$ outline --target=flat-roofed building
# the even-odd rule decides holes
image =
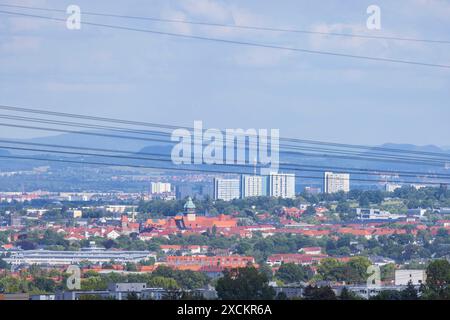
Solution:
[[[345,173],[341,173],[325,172],[324,175],[324,193],[330,194],[335,193],[342,191],[345,192],[349,192],[350,190],[350,175]]]
[[[295,198],[295,174],[281,173],[270,173],[269,178],[268,176],[269,182],[269,194],[271,197],[288,198]]]
[[[95,250],[65,251],[39,250],[19,250],[11,251],[9,257],[4,258],[5,261],[10,264],[15,266],[22,265],[66,265],[79,264],[83,262],[88,262],[95,264],[109,263],[113,261],[116,263],[122,264],[130,262],[137,263],[143,260],[149,260],[151,257],[156,258],[154,254],[148,251],[120,251],[99,249],[95,248]]]
[[[171,191],[171,185],[170,183],[158,182],[151,182],[151,193],[154,194],[159,194],[170,193]]]
[[[229,201],[240,198],[240,179],[230,179],[214,178],[214,200],[220,200]]]
[[[258,197],[263,196],[267,194],[266,189],[267,189],[265,181],[266,180],[263,176],[253,175],[242,175],[241,178],[241,196],[242,198],[253,197]]]
[[[414,285],[418,285],[425,284],[426,280],[426,270],[416,270],[407,269],[403,270],[395,270],[395,285],[398,286],[402,286],[408,285],[409,281],[410,282]]]

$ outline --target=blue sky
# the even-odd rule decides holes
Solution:
[[[279,128],[281,136],[360,144],[402,143],[450,145],[450,70],[296,53],[270,49],[256,48],[85,26],[80,31],[68,31],[63,23],[0,15],[0,104],[35,107],[67,112],[82,113],[171,124],[192,126],[194,120],[202,120],[207,128]],[[320,1],[194,0],[111,1],[103,0],[14,1],[0,0],[1,3],[17,4],[65,9],[70,3],[79,5],[82,11],[88,11],[245,25],[270,26],[325,31],[450,40],[450,1],[441,0],[353,1],[324,0]],[[85,20],[157,30],[334,52],[411,60],[450,65],[450,44],[438,44],[403,42],[212,28],[175,24],[167,24],[82,16]],[[381,7],[382,28],[379,32],[366,30],[366,9],[371,3]],[[0,135],[4,137],[29,137],[44,134],[38,132],[0,128]],[[40,13],[60,17],[58,14]]]

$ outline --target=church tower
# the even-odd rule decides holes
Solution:
[[[184,211],[185,215],[194,214],[196,213],[196,207],[194,203],[193,202],[191,197],[188,197],[187,201],[184,206]]]

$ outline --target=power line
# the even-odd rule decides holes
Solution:
[[[167,154],[144,152],[140,151],[136,153],[132,151],[128,151],[112,149],[85,147],[61,145],[27,142],[23,142],[7,140],[0,140],[0,143],[4,143],[8,144],[32,146],[63,149],[92,151],[114,153],[129,155],[133,155],[154,156],[158,157],[160,156],[165,159],[170,159]],[[426,172],[390,170],[378,169],[354,168],[345,167],[325,166],[308,165],[304,164],[299,165],[291,163],[280,163],[280,165],[293,165],[294,167],[309,168],[320,168],[324,170],[350,170],[363,172],[371,172],[378,175],[399,174],[418,176],[426,176],[450,178],[450,175],[444,174]],[[248,167],[248,165],[237,165],[240,166]],[[138,158],[143,160],[147,160],[147,158]]]
[[[102,126],[77,122],[72,122],[52,120],[32,117],[24,117],[4,115],[0,114],[0,118],[6,119],[50,124],[55,124],[67,126],[88,128],[93,129],[106,129],[120,132],[135,133],[145,135],[169,137],[169,133],[152,131],[138,130],[120,127]],[[360,153],[345,151],[345,152],[332,149],[302,147],[295,145],[285,145],[281,144],[280,148],[284,149],[297,150],[320,151],[326,151],[330,153],[349,154],[362,155]],[[449,158],[441,159],[443,158],[415,158],[409,157],[408,160],[411,159],[421,161],[431,161],[436,162],[442,165],[444,161],[450,161],[450,155],[448,155]],[[381,156],[392,159],[405,159],[388,154],[366,153],[364,155],[370,155]],[[252,143],[249,140],[249,148],[253,146],[255,150],[259,147],[257,143]],[[234,143],[234,141],[227,138],[224,140]],[[166,140],[156,139],[160,142]],[[167,140],[169,144],[174,142]],[[125,136],[125,138],[129,138],[131,136]],[[241,151],[243,148],[239,148]]]
[[[228,28],[246,30],[250,30],[276,32],[291,33],[317,35],[358,38],[368,39],[401,41],[418,42],[445,44],[450,44],[450,40],[441,40],[423,39],[408,37],[381,36],[373,35],[368,35],[348,33],[328,32],[287,28],[260,26],[240,25],[209,22],[195,21],[176,19],[168,19],[153,17],[134,16],[109,13],[82,11],[82,15],[127,19],[169,23],[185,24],[223,28]],[[0,4],[0,7],[6,7],[13,8],[34,10],[50,12],[66,13],[66,10],[51,8],[33,7],[29,6],[15,5]]]
[[[440,159],[421,158],[401,157],[397,157],[389,155],[383,155],[368,153],[362,155],[357,153],[332,149],[320,148],[309,148],[297,146],[287,146],[290,148],[295,150],[322,151],[333,154],[333,155],[327,154],[308,154],[296,151],[283,151],[284,154],[289,155],[316,157],[325,157],[358,160],[364,160],[384,162],[404,163],[428,165],[443,166],[445,162],[441,162]],[[137,137],[126,135],[121,135],[91,132],[69,130],[56,128],[29,126],[7,123],[0,123],[1,126],[38,130],[69,133],[93,136],[99,136],[135,140],[155,141],[158,142],[168,143],[170,141],[163,139]],[[60,122],[55,122],[59,124],[63,123],[67,125],[75,126],[78,123]],[[350,157],[340,156],[334,155],[335,154],[350,154]],[[26,121],[34,121],[33,118],[26,118]],[[45,120],[46,123],[52,123],[53,120]],[[41,119],[37,119],[37,122],[42,122]],[[20,117],[22,121],[26,117]],[[375,156],[375,159],[369,156]],[[2,116],[8,118],[10,116]],[[171,140],[170,143],[174,143]]]
[[[19,107],[6,105],[0,105],[0,110],[5,110],[46,115],[59,117],[74,118],[107,122],[133,125],[147,127],[151,127],[174,130],[177,129],[185,129],[191,131],[195,128],[184,126],[178,126],[148,122],[118,119],[112,118],[85,115],[36,109]],[[306,144],[331,146],[332,147],[366,150],[375,150],[395,153],[399,153],[423,155],[437,156],[450,157],[450,154],[438,152],[407,150],[383,147],[349,144],[330,142],[292,138],[280,137],[280,141],[285,141]]]
[[[244,172],[238,172],[219,170],[211,170],[188,168],[177,168],[157,166],[139,165],[128,164],[114,163],[104,162],[84,161],[80,161],[64,159],[51,159],[32,157],[16,156],[12,156],[0,155],[0,158],[10,159],[27,160],[50,162],[72,163],[75,164],[87,164],[103,166],[128,167],[130,168],[153,169],[171,171],[197,172],[208,173],[237,175],[242,174],[247,174]],[[402,183],[436,185],[440,185],[445,182],[433,182],[413,181],[397,180],[395,181],[391,181],[391,183]],[[323,180],[323,177],[310,176],[306,176],[294,174],[298,178],[317,180]],[[375,180],[352,178],[351,181],[370,182],[375,182],[377,183],[384,182],[384,180]]]
[[[162,154],[155,154],[145,153],[148,155],[157,156],[161,156],[161,158],[147,158],[134,155],[123,156],[119,155],[111,155],[95,153],[88,153],[68,151],[43,149],[41,148],[29,148],[5,146],[0,145],[0,149],[7,149],[25,151],[45,152],[61,154],[65,154],[83,156],[102,157],[109,158],[126,159],[139,160],[163,162],[172,162],[171,158]],[[368,170],[363,170],[363,172],[357,172],[359,169],[336,167],[328,167],[305,165],[298,165],[286,163],[280,165],[280,169],[285,170],[299,171],[314,172],[318,172],[322,173],[327,170],[344,170],[336,173],[349,173],[359,175],[380,175],[383,173],[377,172],[372,172]],[[432,174],[421,172],[406,172],[390,171],[390,173],[394,173],[395,175],[407,177],[415,177],[420,176],[430,178],[450,178],[450,175]],[[250,168],[250,165],[236,164],[216,164],[217,166],[232,167]],[[76,147],[72,149],[80,150],[88,149],[90,151],[103,150],[107,150],[107,152],[120,152],[120,150],[113,151],[115,150]],[[60,148],[71,149],[73,147],[63,146],[57,146]],[[309,168],[320,168],[318,169],[307,169]],[[6,142],[9,143],[15,144],[15,142]],[[22,143],[27,145],[32,143]],[[41,144],[31,144],[34,145],[43,145]],[[54,144],[52,147],[56,147]]]
[[[229,44],[263,48],[311,54],[337,57],[372,61],[393,63],[409,65],[413,65],[427,67],[432,67],[450,69],[450,65],[423,62],[390,58],[384,58],[368,56],[347,54],[328,51],[312,50],[308,49],[282,46],[245,41],[232,40],[202,36],[189,35],[177,33],[130,27],[90,22],[84,21],[83,24],[92,26],[145,33],[168,36],[178,38],[191,39],[215,42]],[[45,16],[15,12],[0,10],[0,13],[11,15],[21,16],[62,22],[66,22],[66,19],[57,18]]]
[[[4,105],[0,105],[0,109],[4,110],[47,115],[61,117],[76,118],[88,120],[125,124],[148,127],[153,127],[172,130],[177,129],[185,129],[191,131],[195,128],[184,126],[178,126],[138,121],[117,119],[104,117],[92,116],[78,114],[58,112],[38,109],[27,108]],[[424,151],[406,150],[395,148],[380,147],[338,143],[292,138],[280,137],[280,141],[294,142],[296,143],[318,145],[323,145],[341,148],[357,149],[364,150],[373,150],[384,151],[392,153],[412,154],[423,155],[437,156],[450,157],[450,154],[435,152]]]
[[[430,166],[444,167],[444,162],[429,160],[409,160],[408,158],[392,157],[385,158],[379,157],[377,158],[361,156],[345,156],[325,154],[310,154],[291,151],[283,151],[283,153],[293,155],[305,157],[328,158],[332,158],[356,160],[364,160],[380,162],[405,163],[406,164],[418,164]],[[22,125],[7,123],[0,123],[0,126],[38,130],[69,133],[92,136],[100,136],[104,137],[146,141],[162,142],[166,143],[169,141],[162,139],[136,137],[102,133],[81,131],[70,130],[55,128]],[[332,150],[327,153],[333,153],[346,154],[345,152],[335,151]],[[297,147],[300,151],[303,147]]]

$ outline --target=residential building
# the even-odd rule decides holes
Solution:
[[[177,269],[187,270],[200,271],[202,267],[206,267],[217,266],[225,268],[232,268],[245,267],[251,265],[255,263],[254,257],[248,256],[231,255],[229,256],[167,256],[167,265]]]
[[[356,208],[356,213],[358,217],[356,217],[360,220],[395,220],[403,218],[406,218],[406,215],[392,214],[388,211],[384,211],[379,209],[367,208]]]
[[[328,256],[324,254],[308,254],[304,253],[290,254],[274,254],[268,257],[266,262],[270,266],[279,266],[285,263],[292,263],[300,265],[311,265],[319,262]]]
[[[151,193],[154,194],[159,194],[170,193],[171,191],[171,185],[170,183],[156,182],[151,182]]]
[[[146,251],[126,251],[108,250],[96,248],[88,248],[77,251],[63,251],[41,250],[17,250],[11,251],[10,256],[3,259],[8,263],[15,266],[26,265],[55,265],[62,266],[66,265],[79,264],[83,262],[89,262],[95,264],[109,263],[113,261],[117,263],[124,263],[131,262],[135,263],[152,258],[156,258],[156,256],[150,252]]]
[[[214,178],[214,199],[217,200],[231,201],[231,200],[240,198],[240,179],[230,179]]]
[[[418,285],[425,284],[426,280],[426,270],[395,270],[395,285],[397,286],[406,285],[410,282],[414,285]]]
[[[402,185],[399,184],[387,183],[385,185],[385,191],[388,192],[393,192],[398,189],[402,188]]]
[[[412,209],[408,209],[407,214],[409,216],[418,216],[423,217],[425,214],[427,210],[422,208],[414,208]]]
[[[290,198],[295,198],[295,174],[279,173],[270,173],[269,178],[268,176],[269,182],[269,194],[271,197]]]
[[[379,295],[381,292],[386,291],[401,291],[407,288],[405,287],[407,286],[373,286],[373,287],[365,285],[356,285],[352,286],[336,286],[332,287],[332,289],[335,293],[336,295],[340,295],[344,287],[351,292],[364,299],[369,299],[372,297]]]
[[[341,173],[325,172],[324,175],[324,193],[330,194],[335,193],[342,191],[345,192],[349,192],[350,190],[350,175],[345,173]]]
[[[253,197],[257,197],[266,195],[266,190],[267,190],[265,177],[256,175],[242,175],[241,178],[241,198]]]

